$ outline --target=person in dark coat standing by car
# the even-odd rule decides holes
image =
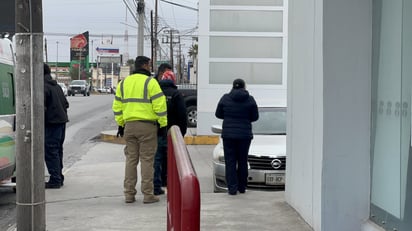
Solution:
[[[252,122],[257,121],[259,117],[257,104],[253,97],[248,92],[245,87],[245,82],[241,79],[235,79],[233,82],[233,89],[228,93],[223,95],[218,103],[215,115],[218,119],[223,119],[222,130],[222,134],[225,163],[226,179],[229,195],[236,195],[238,191],[241,193],[245,193],[247,184],[248,170],[247,164],[249,147],[253,138],[252,127]]]
[[[49,181],[45,183],[45,188],[59,188],[63,185],[64,177],[62,173],[63,165],[63,145],[65,137],[65,132],[66,124],[68,121],[67,109],[69,104],[61,88],[53,78],[52,80],[50,68],[47,64],[44,64],[44,101],[45,115],[44,119],[45,121],[45,160],[48,171],[50,175]]]
[[[175,75],[172,71],[168,70],[169,71],[164,72],[159,82],[159,84],[163,92],[166,97],[167,105],[167,116],[168,122],[167,129],[176,124],[180,129],[182,136],[186,135],[187,127],[186,112],[186,108],[183,97],[180,92],[179,92],[175,83],[176,80]],[[166,185],[167,181],[167,133],[158,134],[158,146],[155,157],[154,166],[154,194],[156,195],[165,194],[161,187]]]

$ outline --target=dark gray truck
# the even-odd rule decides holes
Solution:
[[[182,95],[184,99],[187,111],[187,123],[188,127],[196,127],[197,125],[197,89],[196,85],[178,85],[178,89],[179,91]]]

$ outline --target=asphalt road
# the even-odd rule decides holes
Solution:
[[[88,97],[79,95],[66,97],[70,104],[68,112],[70,122],[66,125],[66,137],[64,145],[64,162],[65,168],[68,168],[81,158],[82,155],[86,153],[94,145],[95,139],[103,130],[112,130],[117,128],[111,108],[114,95],[106,94],[100,95],[92,95]],[[16,198],[12,188],[4,188],[0,187],[0,231],[6,230],[15,223],[16,212],[15,207]]]

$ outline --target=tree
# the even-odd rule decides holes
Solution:
[[[134,68],[134,62],[136,62],[132,59],[128,59],[130,60],[127,60],[126,65],[130,67],[130,71],[133,72]]]
[[[78,66],[72,66],[70,69],[69,76],[70,74],[71,80],[75,80],[79,79],[79,70]],[[83,70],[82,70],[80,74],[80,79],[88,80],[88,79],[92,77],[92,73],[91,72],[87,72]]]
[[[79,68],[77,67],[72,66],[70,69],[69,75],[70,73],[71,80],[75,80],[78,79],[79,75]]]
[[[191,59],[196,59],[198,55],[198,44],[193,44],[189,49],[188,53],[189,57],[193,58]]]

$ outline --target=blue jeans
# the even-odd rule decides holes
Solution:
[[[225,162],[226,180],[229,194],[236,194],[237,191],[244,192],[247,186],[248,170],[247,162],[248,160],[248,155],[251,139],[223,139],[224,153]]]
[[[60,185],[63,181],[63,176],[62,172],[63,166],[63,144],[65,136],[65,123],[61,124],[47,124],[45,127],[45,160],[48,171],[50,175],[49,184],[56,184]]]
[[[161,184],[166,182],[162,182],[164,176],[162,175],[166,175],[167,168],[166,170],[165,165],[166,162],[167,164],[167,136],[158,136],[158,145],[157,150],[155,155],[154,166],[154,176],[153,180],[154,190],[155,192],[160,190],[162,186],[163,185]]]

